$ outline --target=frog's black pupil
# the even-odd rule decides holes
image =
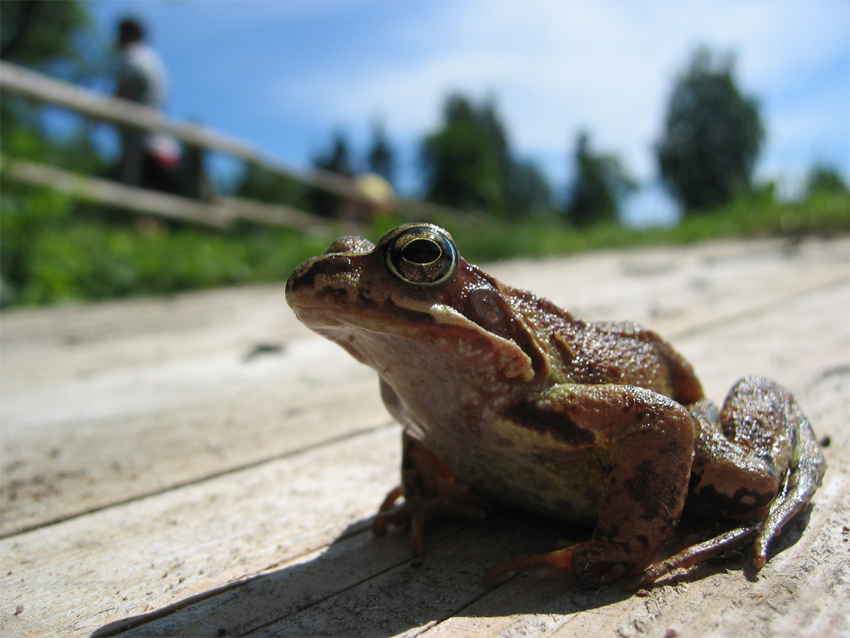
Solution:
[[[439,245],[432,240],[423,238],[414,240],[407,244],[402,250],[402,257],[407,261],[418,264],[428,264],[433,262],[441,257],[442,251]]]

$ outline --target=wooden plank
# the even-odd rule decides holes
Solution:
[[[561,575],[550,572],[529,573],[507,581],[488,591],[480,579],[487,565],[507,555],[544,549],[558,537],[558,527],[537,519],[496,517],[487,525],[474,526],[447,537],[433,539],[426,556],[417,560],[404,550],[404,538],[371,539],[366,532],[350,536],[321,552],[312,553],[265,573],[239,587],[147,616],[105,626],[105,635],[126,629],[122,636],[213,635],[223,628],[230,635],[427,635],[431,636],[550,635],[664,635],[672,628],[687,636],[686,629],[708,624],[716,636],[746,629],[751,636],[795,635],[777,626],[776,605],[788,604],[810,635],[837,635],[843,621],[841,605],[825,605],[821,594],[827,590],[839,600],[848,593],[846,578],[849,569],[840,559],[841,534],[840,513],[850,507],[847,467],[823,488],[828,505],[819,500],[820,521],[813,521],[791,547],[786,541],[754,584],[744,577],[751,569],[737,557],[699,570],[700,579],[651,590],[648,596],[640,598],[616,586],[594,591],[567,588]],[[748,590],[742,602],[730,607],[730,597],[721,592]],[[755,630],[747,626],[754,615],[762,617],[763,625]],[[791,581],[795,585],[777,590],[777,583]]]
[[[8,177],[31,184],[50,187],[82,200],[94,202],[137,213],[177,219],[219,228],[227,227],[238,219],[301,229],[313,229],[329,226],[330,221],[291,207],[280,205],[268,205],[238,198],[220,197],[210,203],[184,197],[126,185],[111,180],[78,174],[42,164],[21,160],[0,157],[0,164]]]
[[[277,320],[288,313],[281,287],[261,287],[169,299],[107,304],[88,312],[60,311],[55,322],[38,323],[44,312],[23,311],[3,320],[1,374],[3,381],[3,535],[226,471],[387,421],[372,372],[349,358],[339,356],[333,343],[293,338],[308,333],[299,324]],[[329,358],[337,363],[320,377],[302,372],[315,362]],[[33,340],[22,339],[21,330],[34,331]],[[259,346],[273,351],[252,356]],[[262,310],[253,302],[264,299]]]
[[[153,612],[155,617],[130,620],[139,635],[197,635],[201,626],[279,635],[308,633],[317,627],[391,635],[445,623],[447,632],[474,627],[479,635],[533,630],[543,636],[575,623],[595,632],[617,628],[625,635],[664,635],[667,629],[693,627],[708,604],[721,609],[733,604],[734,612],[709,616],[715,635],[733,635],[745,628],[753,635],[795,635],[805,624],[777,626],[776,610],[794,606],[800,624],[814,621],[817,628],[842,629],[840,604],[826,605],[815,592],[827,592],[831,600],[846,600],[848,583],[842,545],[850,482],[845,421],[850,389],[846,372],[817,377],[816,382],[841,380],[838,392],[820,393],[829,422],[816,424],[820,432],[835,431],[834,443],[827,451],[830,469],[803,537],[776,556],[760,574],[757,589],[743,576],[740,562],[720,564],[731,571],[670,588],[653,589],[648,598],[625,597],[616,587],[592,593],[564,589],[557,575],[527,574],[488,594],[477,579],[488,565],[505,553],[555,540],[558,526],[505,521],[478,526],[439,545],[417,568],[404,551],[404,538],[352,541],[327,558],[314,552],[335,537],[359,529],[374,506],[374,497],[394,481],[398,434],[389,427],[215,479],[4,540],[3,555],[12,558],[4,588],[24,610],[1,628],[15,635],[36,635],[71,629],[82,632],[105,626],[110,632],[130,617]],[[762,332],[760,321],[749,318],[740,324],[727,323],[706,339],[730,344],[725,356],[747,363],[736,348],[739,338],[754,339]],[[796,305],[773,309],[772,314],[798,313],[813,301],[802,297]],[[397,602],[400,590],[415,592],[409,611]],[[789,343],[789,353],[804,358],[810,343]],[[768,613],[772,622],[748,628],[748,618]],[[833,308],[843,308],[848,294],[834,292]],[[258,575],[262,577],[222,592],[214,590]],[[830,313],[811,313],[810,320],[827,317]],[[769,606],[771,596],[778,596],[779,607]],[[799,397],[809,404],[811,388]],[[369,547],[363,561],[355,556]],[[279,563],[296,557],[294,564]]]
[[[219,197],[216,201],[234,218],[249,221],[294,228],[309,229],[320,227],[326,227],[334,222],[300,210],[293,207],[280,204],[264,204],[247,199],[231,197]],[[344,223],[355,231],[359,226],[351,222]]]
[[[4,635],[48,635],[116,630],[129,622],[138,635],[189,635],[245,632],[282,635],[308,631],[384,635],[434,633],[570,635],[665,635],[668,631],[761,636],[847,633],[841,607],[849,598],[846,553],[849,484],[847,415],[850,409],[850,287],[839,282],[753,306],[745,304],[747,287],[735,283],[729,291],[741,300],[741,315],[715,322],[704,305],[705,329],[690,329],[676,344],[687,353],[697,353],[697,368],[707,386],[723,393],[735,376],[752,371],[768,372],[794,389],[813,421],[818,435],[833,438],[826,453],[830,469],[802,537],[796,525],[754,583],[740,561],[720,562],[692,582],[653,589],[648,597],[627,597],[614,587],[591,593],[565,589],[558,574],[525,574],[488,593],[478,579],[490,564],[506,554],[547,545],[564,532],[559,526],[526,519],[495,519],[448,536],[420,561],[413,561],[400,534],[374,541],[360,531],[383,493],[398,479],[398,433],[395,427],[380,427],[282,453],[276,458],[219,474],[2,540],[0,581],[7,596],[0,627]],[[121,304],[109,305],[99,315],[105,334],[164,329],[157,314],[138,301],[132,306],[142,326],[121,322]],[[220,308],[219,317],[204,319],[214,325],[252,314],[240,304],[231,311],[216,293],[202,296],[203,308]],[[34,324],[43,353],[62,336],[50,336],[57,324],[42,316]],[[25,352],[23,314],[10,331],[12,351]],[[262,308],[248,335],[265,333],[255,327],[274,325],[274,313]],[[79,309],[80,346],[97,344],[97,337],[82,330],[85,309]],[[188,327],[180,339],[188,353],[210,341],[188,339]],[[247,418],[229,432],[231,444],[245,436]],[[239,295],[240,302],[263,297],[264,288]],[[58,313],[73,326],[74,310]],[[310,371],[339,372],[326,364]],[[141,346],[139,357],[156,357]]]
[[[258,286],[160,299],[122,301],[77,308],[15,311],[3,313],[0,399],[3,403],[2,503],[4,512],[0,534],[9,534],[225,472],[384,422],[388,418],[377,394],[375,374],[326,340],[318,339],[297,323],[285,303],[282,286]],[[683,339],[700,325],[721,327],[732,317],[784,302],[810,287],[846,286],[848,245],[842,241],[805,243],[792,258],[777,242],[733,246],[718,244],[655,251],[636,251],[500,265],[491,268],[501,277],[555,297],[582,316],[632,318],[650,323],[692,359],[711,396],[720,401],[734,380],[745,373],[775,373],[778,362],[786,370],[786,334],[799,330],[782,315],[770,330],[738,341],[750,364],[740,368],[737,359],[716,356],[718,344]],[[843,346],[831,337],[848,315],[831,311],[826,307],[801,306],[801,313],[822,313],[831,326],[814,334],[794,334],[813,354],[787,366],[785,382],[795,391],[808,380],[812,361],[839,365]],[[637,283],[623,286],[624,272],[640,272]]]
[[[397,480],[399,434],[393,425],[236,472],[1,540],[3,563],[0,584],[7,603],[0,617],[0,634],[5,636],[74,635],[86,634],[111,621],[143,613],[274,568],[276,564],[321,549],[372,512],[382,496]],[[10,614],[20,605],[23,613]]]
[[[129,186],[105,179],[80,175],[45,165],[22,160],[13,160],[3,157],[0,162],[5,174],[14,179],[39,186],[47,186],[81,199],[107,205],[134,212],[162,217],[179,219],[199,224],[221,228],[230,224],[232,220],[228,210],[220,206],[177,196]]]

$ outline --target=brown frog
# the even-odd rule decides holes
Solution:
[[[509,571],[550,567],[572,572],[581,584],[591,585],[629,576],[642,585],[754,537],[753,563],[764,566],[770,542],[793,516],[807,507],[827,467],[811,427],[792,395],[772,380],[748,376],[734,386],[720,411],[705,397],[689,363],[655,333],[633,323],[591,322],[578,319],[542,297],[504,285],[461,257],[449,233],[431,224],[413,223],[391,230],[376,245],[358,236],[335,240],[324,254],[302,262],[286,283],[287,300],[300,320],[379,372],[382,397],[390,413],[404,426],[402,485],[387,496],[372,527],[381,536],[392,525],[409,524],[413,551],[424,552],[424,532],[430,519],[442,516],[482,517],[492,504],[506,502],[547,516],[595,525],[592,539],[564,549],[502,561],[489,573],[488,580]],[[733,521],[723,533],[657,562],[686,505],[711,520]]]

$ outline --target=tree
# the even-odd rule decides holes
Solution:
[[[539,217],[553,213],[553,196],[552,189],[543,174],[534,162],[526,161],[514,161],[510,166],[505,195],[507,210],[516,211],[517,215],[526,213],[535,215]]]
[[[498,142],[484,124],[484,111],[491,108],[486,103],[479,108],[462,95],[456,94],[448,98],[444,107],[443,128],[424,139],[422,150],[422,163],[425,174],[426,188],[426,198],[441,203],[461,208],[492,208],[500,202],[500,172],[498,154],[496,149]]]
[[[448,97],[444,106],[442,128],[426,137],[422,145],[421,157],[425,180],[426,198],[463,209],[481,209],[508,217],[526,216],[550,205],[551,191],[539,170],[529,162],[519,162],[513,159],[506,130],[491,98],[477,104],[461,94],[453,94]]]
[[[239,197],[272,204],[280,204],[300,208],[305,208],[304,189],[299,181],[294,178],[271,171],[252,163],[245,163],[235,194]]]
[[[89,4],[78,0],[16,0],[0,2],[0,57],[5,61],[35,69],[77,84],[91,83],[107,76],[109,57],[99,38],[89,13]],[[3,131],[0,141],[3,152],[13,156],[39,158],[50,157],[51,163],[79,170],[98,172],[105,170],[105,162],[97,154],[91,141],[90,119],[81,115],[78,130],[64,139],[57,139],[46,132],[44,114],[54,108],[18,95],[7,94],[0,103],[0,127]]]
[[[339,131],[334,134],[330,149],[316,157],[314,161],[314,166],[319,169],[336,173],[349,177],[353,175],[348,144],[345,134]],[[312,209],[315,214],[327,217],[333,217],[338,216],[342,202],[339,197],[321,189],[313,188],[310,194]]]
[[[824,192],[842,194],[846,195],[850,190],[840,173],[833,167],[825,165],[816,165],[811,171],[808,176],[806,186],[806,193],[809,197],[818,192]]]
[[[619,202],[624,195],[636,187],[635,182],[627,176],[618,159],[612,155],[596,155],[591,151],[589,134],[582,130],[577,137],[574,163],[576,174],[568,195],[566,213],[568,219],[578,226],[587,226],[603,220],[617,220],[619,213]]]
[[[384,127],[379,121],[374,121],[372,128],[372,141],[367,157],[367,163],[370,170],[384,178],[388,183],[392,184],[394,176],[394,153],[388,141]]]
[[[42,68],[58,60],[82,63],[77,41],[80,36],[91,32],[92,24],[84,3],[70,0],[17,0],[0,3],[0,59],[35,68]]]
[[[741,95],[733,74],[734,61],[732,55],[716,56],[706,49],[700,49],[695,52],[687,69],[676,81],[668,106],[663,137],[656,145],[656,153],[662,177],[674,195],[688,212],[715,208],[729,201],[736,193],[750,188],[753,169],[764,138],[764,131],[756,99]]]

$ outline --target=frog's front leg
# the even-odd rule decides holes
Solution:
[[[809,422],[790,392],[772,380],[759,377],[747,377],[738,382],[730,392],[721,412],[705,399],[689,407],[699,427],[691,491],[687,505],[700,513],[756,524],[753,558],[756,567],[762,567],[766,562],[769,543],[792,517],[806,507],[820,484],[826,468],[826,463]]]
[[[694,420],[683,405],[652,391],[632,386],[616,385],[581,386],[563,384],[552,389],[535,404],[542,416],[557,409],[564,422],[597,433],[598,440],[593,444],[608,450],[609,459],[602,500],[592,539],[566,549],[500,562],[487,576],[487,582],[508,571],[553,568],[574,572],[580,584],[591,585],[642,572],[659,555],[678,522],[686,497],[693,457],[695,431]]]
[[[436,518],[451,517],[483,519],[486,512],[478,507],[468,485],[457,481],[453,472],[442,460],[422,443],[405,432],[403,436],[402,465],[402,485],[394,489],[388,494],[372,524],[372,531],[377,536],[385,536],[390,525],[410,525],[410,540],[413,551],[418,555],[424,553],[425,547],[424,535],[428,524]],[[404,502],[397,504],[398,499],[404,497]]]

